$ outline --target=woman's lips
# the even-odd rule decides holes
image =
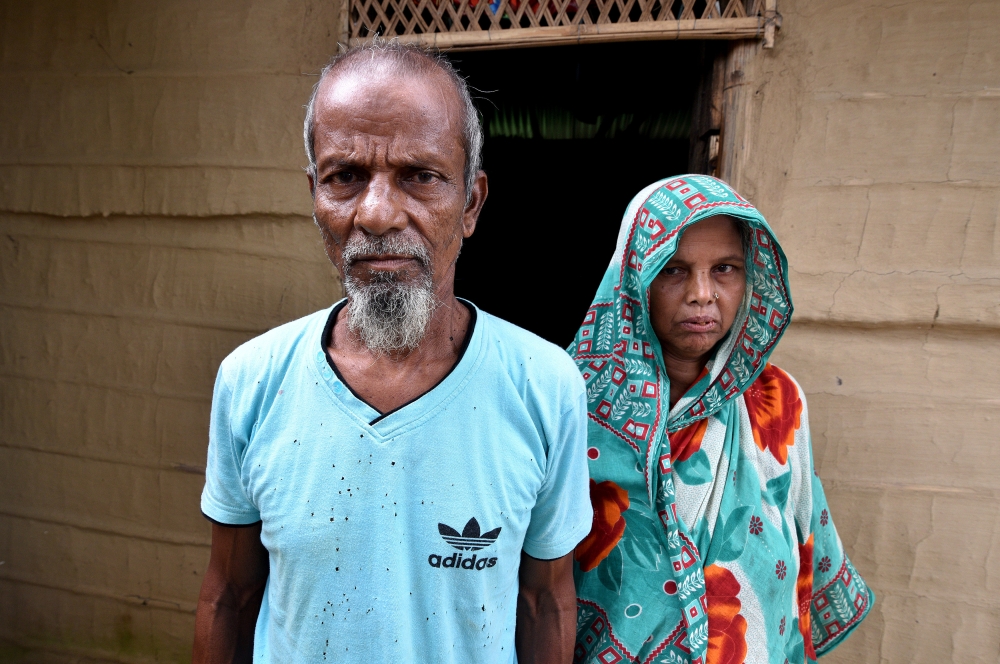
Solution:
[[[680,326],[684,329],[691,332],[702,333],[714,331],[718,325],[718,321],[711,317],[707,316],[696,316],[681,321]]]

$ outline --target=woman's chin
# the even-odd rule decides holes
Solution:
[[[698,361],[707,360],[706,355],[712,351],[721,336],[714,333],[689,333],[672,343],[668,342],[664,347],[666,353],[678,359],[688,361]]]

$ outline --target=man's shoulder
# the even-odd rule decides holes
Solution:
[[[489,342],[493,344],[498,357],[512,375],[520,376],[524,379],[545,383],[550,381],[580,383],[582,379],[574,362],[567,352],[558,346],[527,330],[505,320],[480,310],[480,314],[486,321],[489,328]]]
[[[278,326],[242,344],[234,350],[223,361],[219,371],[235,379],[238,375],[254,375],[281,367],[287,367],[289,362],[298,351],[308,350],[307,346],[315,341],[316,351],[320,350],[320,335],[332,309],[329,307],[303,317]]]

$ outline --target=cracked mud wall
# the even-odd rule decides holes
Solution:
[[[336,50],[338,3],[307,0],[196,2],[187,0],[68,2],[0,3],[0,339],[0,642],[0,659],[18,657],[19,648],[40,649],[45,658],[85,655],[122,661],[189,661],[195,603],[207,560],[210,528],[199,511],[211,393],[218,364],[237,344],[269,328],[321,308],[339,297],[340,288],[311,221],[301,138],[302,109],[319,69]]]
[[[197,592],[207,558],[209,529],[198,512],[210,396],[216,365],[238,342],[325,305],[340,293],[310,220],[300,139],[302,108],[315,73],[335,47],[339,5],[308,0],[59,2],[0,3],[0,454],[0,638],[55,653],[83,653],[126,661],[187,659]],[[879,597],[870,619],[827,662],[995,661],[1000,653],[1000,565],[994,552],[1000,530],[1000,149],[1000,3],[959,1],[827,2],[778,0],[785,21],[773,51],[760,51],[747,72],[751,139],[735,184],[767,214],[788,253],[797,314],[774,360],[796,376],[809,396],[816,457],[845,546]]]
[[[774,51],[760,51],[746,77],[752,93],[750,147],[742,158],[738,186],[771,220],[788,254],[795,311],[791,329],[775,353],[774,362],[794,373],[808,394],[816,459],[842,538],[857,567],[879,596],[871,616],[827,662],[987,662],[1000,657],[1000,540],[1000,76],[1000,3],[967,1],[817,2],[778,0],[784,23]]]

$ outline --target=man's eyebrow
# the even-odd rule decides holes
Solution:
[[[401,168],[408,168],[417,170],[424,169],[439,169],[446,165],[444,158],[430,151],[426,152],[418,152],[414,151],[390,159],[389,164],[394,167]],[[329,156],[317,160],[317,170],[323,170],[333,167],[350,167],[367,166],[367,160],[362,156]]]
[[[358,160],[347,157],[326,157],[317,160],[317,170],[325,170],[332,167],[354,166],[358,165]]]
[[[410,149],[408,151],[391,155],[388,161],[391,165],[399,167],[424,168],[439,168],[446,165],[447,157],[433,150]]]

